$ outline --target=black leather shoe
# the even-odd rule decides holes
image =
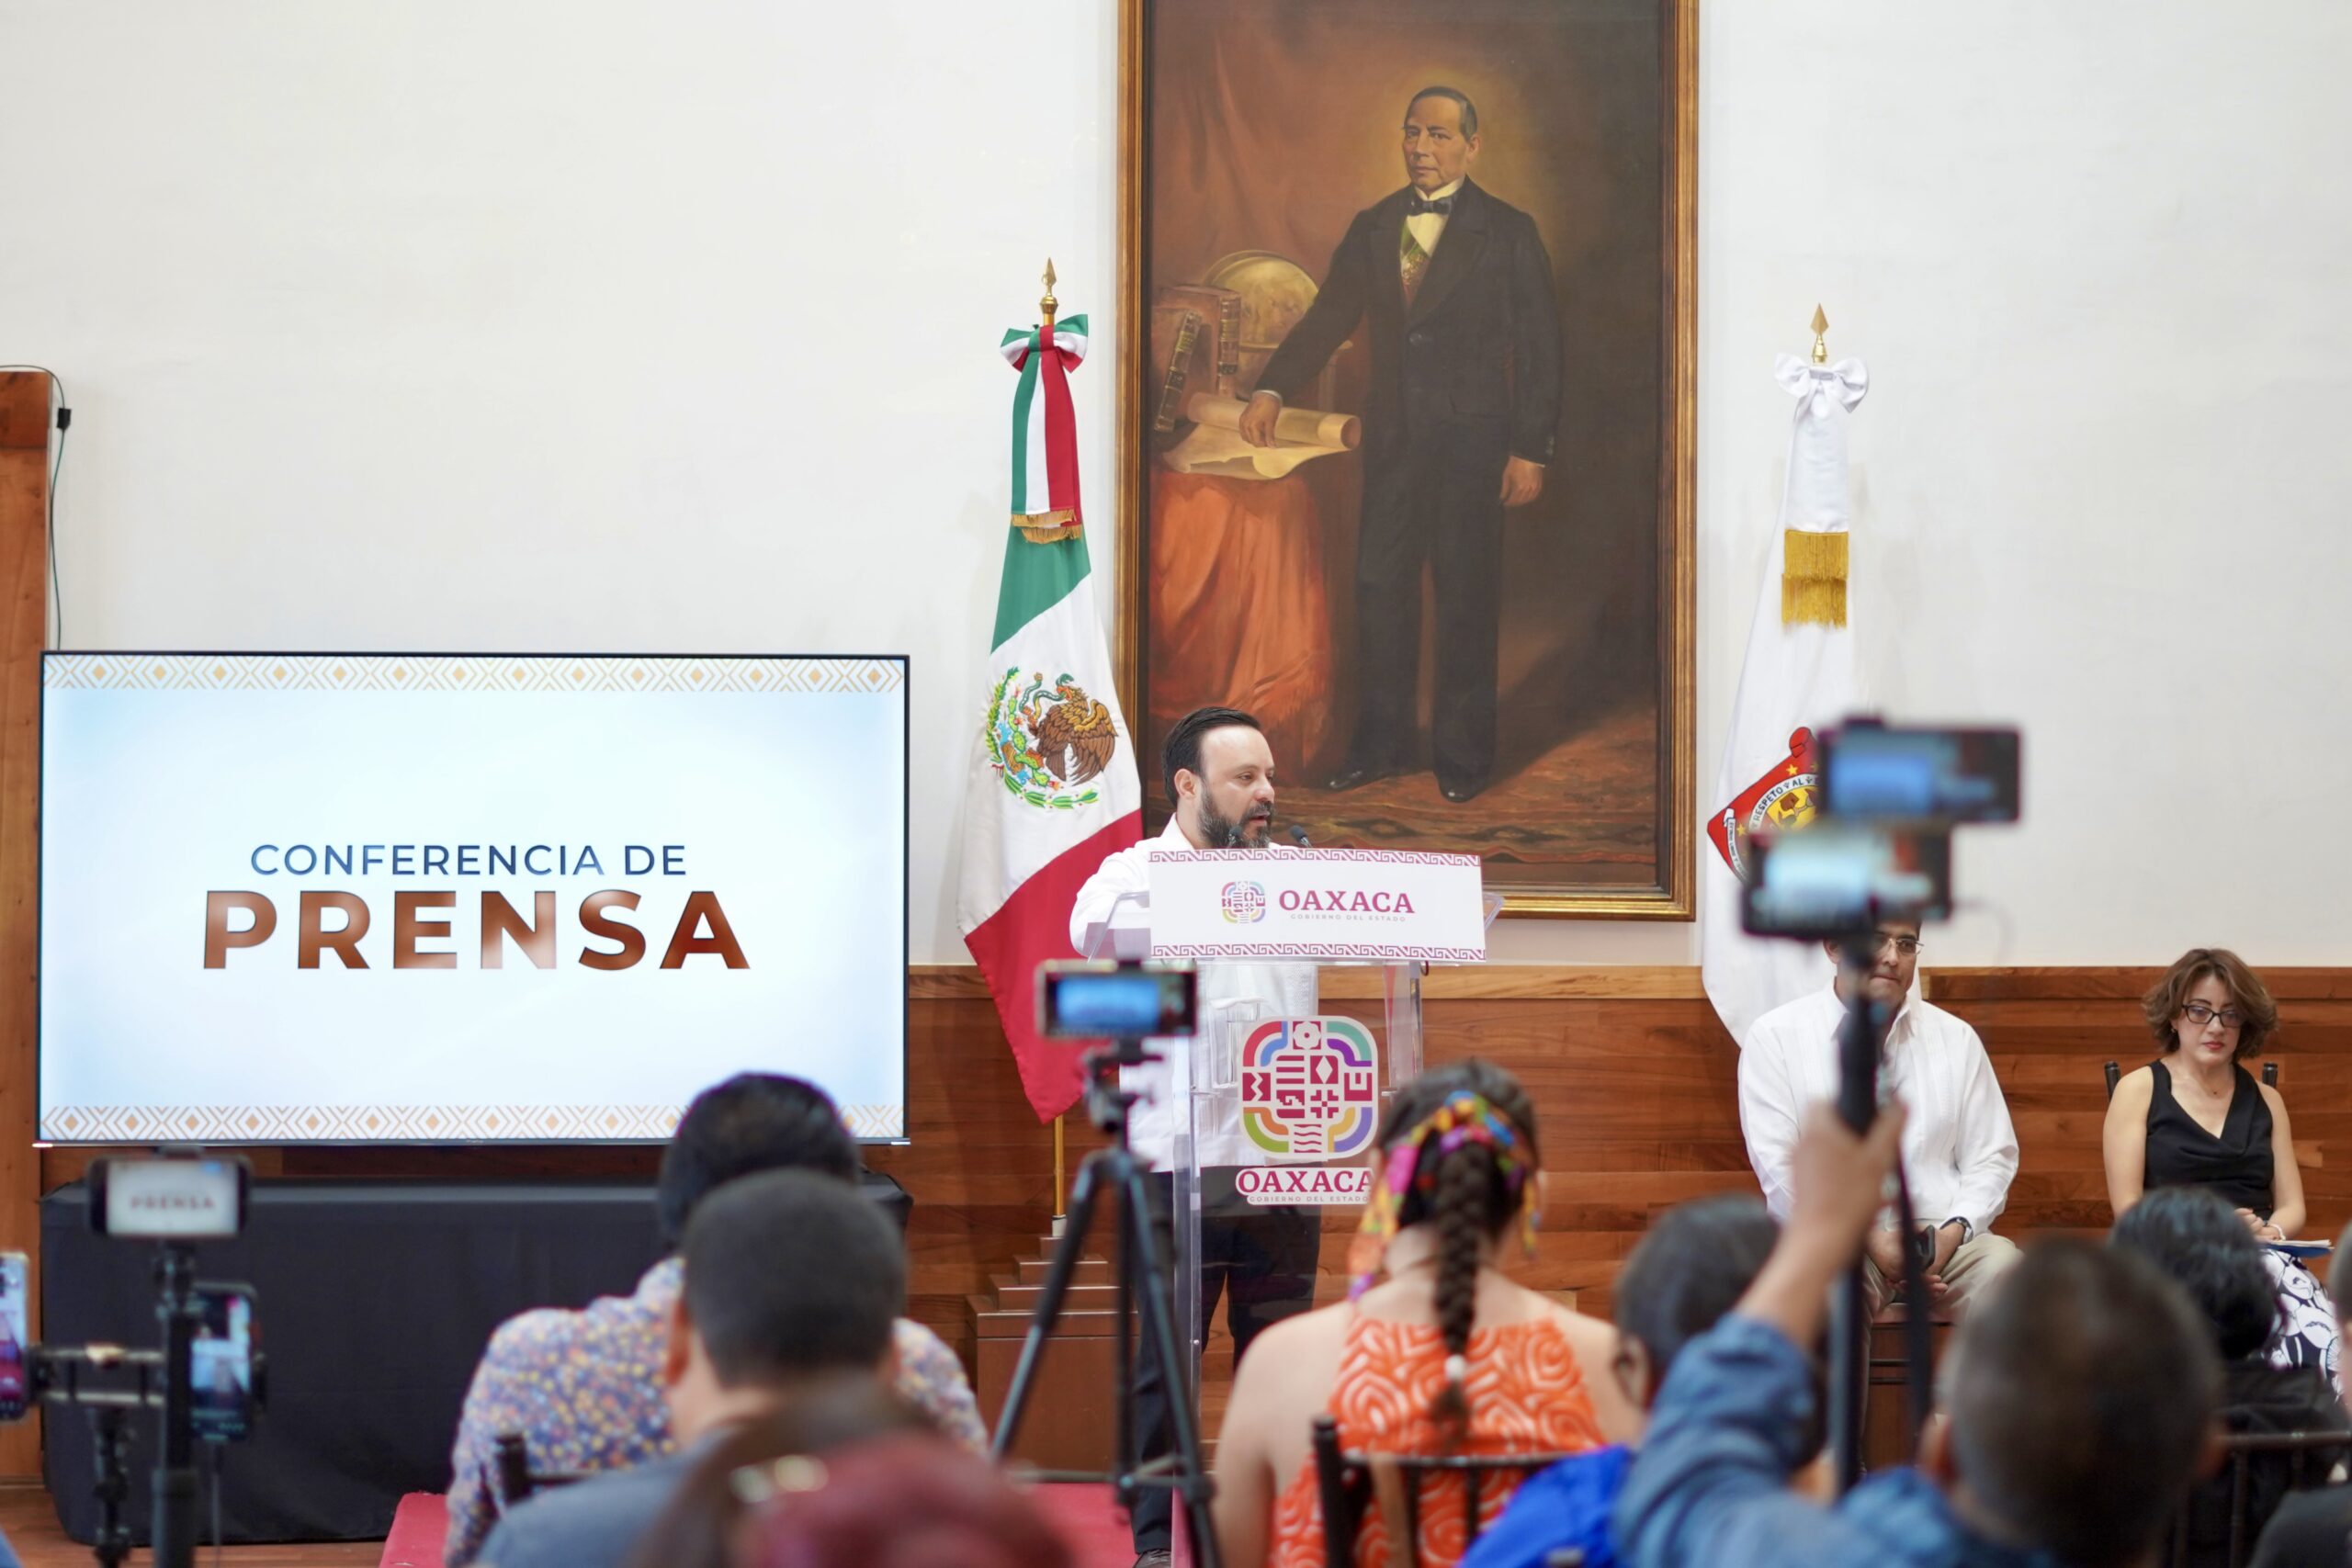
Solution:
[[[1334,793],[1349,791],[1395,775],[1396,770],[1392,766],[1346,763],[1322,785],[1326,791]]]
[[[1467,802],[1484,792],[1487,785],[1487,781],[1442,781],[1440,785],[1441,794],[1447,801],[1458,804]]]

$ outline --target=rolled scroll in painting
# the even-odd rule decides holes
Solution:
[[[1187,399],[1184,412],[1194,427],[1182,442],[1162,455],[1162,462],[1177,472],[1211,474],[1241,479],[1270,479],[1285,476],[1300,463],[1323,456],[1354,449],[1361,442],[1361,420],[1354,415],[1286,407],[1277,416],[1273,446],[1251,446],[1238,430],[1245,402],[1203,391]]]

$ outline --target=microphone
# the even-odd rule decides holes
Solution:
[[[1312,847],[1308,835],[1304,826],[1294,821],[1286,829],[1287,835],[1298,848],[1305,850]]]

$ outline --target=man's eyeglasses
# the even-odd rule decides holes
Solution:
[[[1913,957],[1922,949],[1919,938],[1880,931],[1873,934],[1871,949],[1874,954],[1883,954],[1891,944],[1895,952],[1905,957]]]
[[[2218,1019],[2225,1030],[2235,1031],[2244,1023],[2244,1015],[2233,1008],[2216,1010],[2200,1001],[2193,1001],[2184,1005],[2182,1011],[2188,1021],[2200,1028]]]

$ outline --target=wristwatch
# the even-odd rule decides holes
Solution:
[[[1944,1222],[1943,1229],[1956,1224],[1961,1227],[1962,1233],[1959,1245],[1965,1246],[1973,1237],[1973,1225],[1965,1217],[1955,1216]]]

